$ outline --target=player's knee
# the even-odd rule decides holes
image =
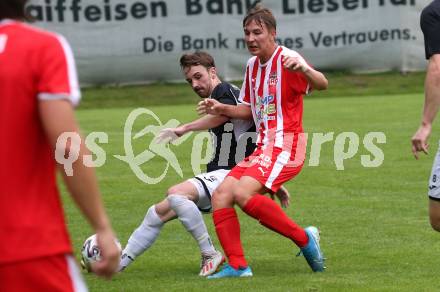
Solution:
[[[440,232],[440,220],[435,221],[431,220],[431,226],[433,229],[434,230],[438,232]]]
[[[439,232],[440,232],[440,201],[430,199],[429,202],[429,215],[430,223],[433,229]]]
[[[218,188],[215,190],[214,191],[211,196],[211,201],[213,205],[214,205],[220,201],[221,201],[221,197],[223,196],[223,192]]]
[[[430,223],[432,228],[436,231],[440,232],[440,214],[434,214],[436,215],[431,214],[430,217]]]
[[[168,196],[176,194],[179,194],[180,192],[180,188],[177,186],[173,186],[168,189],[166,195],[167,193],[167,197]]]
[[[178,185],[174,186],[173,186],[168,189],[166,194],[167,198],[172,195],[178,195],[186,198],[194,202],[196,202],[198,199],[198,194],[196,194],[186,191],[183,189]]]
[[[167,197],[167,199],[170,205],[171,209],[175,210],[177,208],[182,205],[184,205],[187,200],[188,202],[188,198],[184,196],[177,194],[169,194]]]
[[[213,193],[211,197],[211,201],[213,209],[232,207],[234,202],[233,199],[232,193],[226,189],[221,187],[216,189]]]
[[[144,218],[142,225],[147,226],[159,226],[163,225],[163,221],[160,219],[159,215],[156,211],[156,209],[155,205],[154,205],[149,208],[145,217]]]
[[[234,191],[234,201],[242,208],[246,205],[248,201],[251,197],[251,195],[245,188],[238,186]]]

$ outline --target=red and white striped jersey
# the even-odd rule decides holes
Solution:
[[[300,54],[283,46],[278,46],[271,57],[265,64],[261,64],[256,55],[248,60],[244,81],[240,93],[240,100],[245,103],[250,104],[252,111],[258,134],[257,145],[262,146],[270,145],[276,147],[285,148],[287,143],[292,143],[292,139],[286,139],[286,133],[295,134],[302,133],[303,95],[308,93],[309,89],[309,85],[307,80],[301,72],[293,72],[282,67],[282,59],[284,55],[294,56]]]
[[[72,252],[65,224],[61,202],[56,184],[56,166],[54,152],[46,137],[39,114],[38,107],[38,100],[66,99],[77,105],[80,98],[77,77],[72,53],[69,45],[61,36],[31,27],[23,23],[4,19],[0,24],[0,131],[1,135],[0,152],[1,157],[0,170],[1,183],[0,188],[0,265],[6,263],[63,253]]]

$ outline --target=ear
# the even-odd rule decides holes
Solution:
[[[273,38],[275,41],[276,39],[276,30],[275,29],[271,29],[269,32]]]
[[[216,69],[215,67],[211,67],[210,69],[209,67],[209,72],[211,76],[212,80],[213,79],[217,78],[217,74]]]

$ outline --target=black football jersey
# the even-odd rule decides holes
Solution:
[[[214,152],[212,159],[207,165],[207,170],[208,172],[220,169],[231,169],[239,162],[254,151],[256,139],[256,130],[254,122],[251,120],[230,119],[230,120],[221,125],[209,130],[212,136],[212,140]],[[211,94],[211,98],[215,99],[222,103],[232,105],[236,105],[241,102],[238,100],[240,89],[229,83],[223,82],[216,86]]]

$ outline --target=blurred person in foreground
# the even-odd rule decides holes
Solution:
[[[57,147],[57,139],[64,133],[68,132],[79,135],[80,130],[74,116],[74,106],[79,102],[80,94],[73,55],[70,46],[62,36],[33,27],[23,22],[26,18],[24,10],[27,0],[1,0],[0,5],[0,131],[2,135],[0,174],[1,181],[0,194],[0,291],[87,291],[86,287],[74,259],[65,221],[60,197],[56,182],[56,156],[61,157],[67,156],[76,148],[80,158],[72,166],[73,173],[66,174],[63,170],[64,181],[71,195],[97,234],[103,260],[94,265],[93,270],[100,276],[110,278],[116,270],[120,255],[114,240],[115,236],[103,206],[94,169],[83,166],[82,157],[90,153],[83,144],[74,139]]]
[[[421,14],[420,23],[424,36],[425,50],[425,56],[428,61],[427,71],[425,81],[425,97],[421,125],[412,138],[412,151],[416,159],[419,159],[418,152],[423,152],[428,155],[428,141],[432,128],[432,124],[437,114],[440,104],[440,0],[435,0],[424,8]],[[430,178],[428,194],[429,200],[429,216],[431,225],[433,229],[440,232],[440,149],[439,147],[434,161]]]

